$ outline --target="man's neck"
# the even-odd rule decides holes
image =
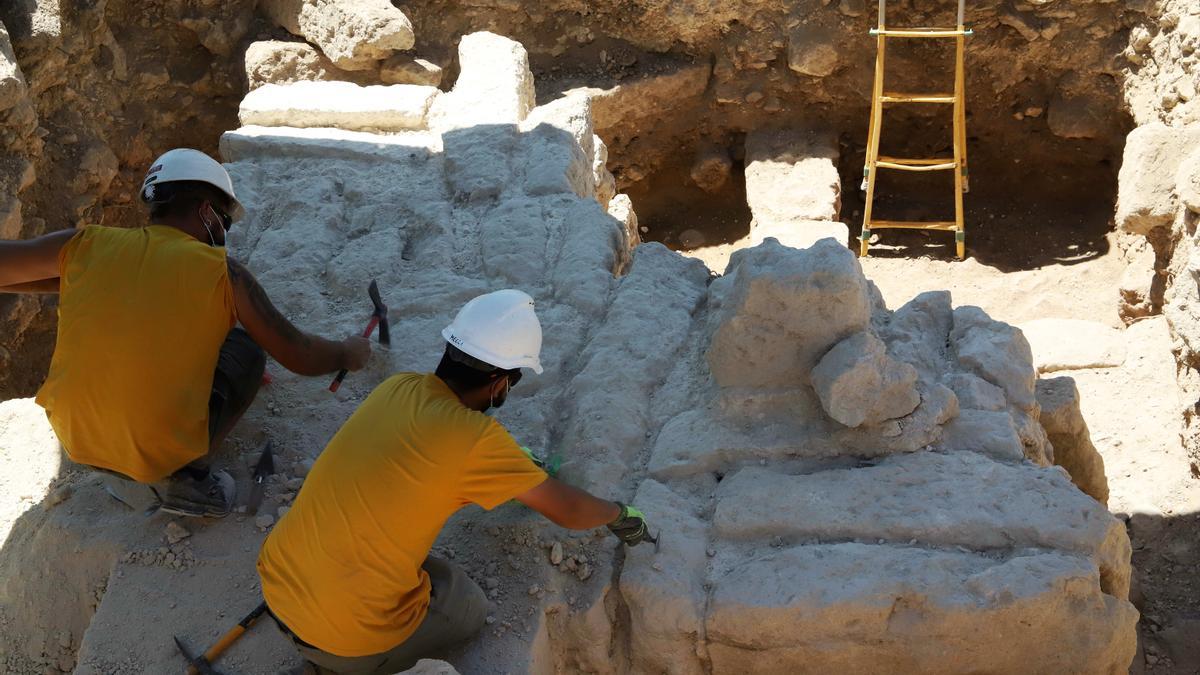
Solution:
[[[481,400],[477,402],[471,392],[465,392],[458,387],[455,383],[442,379],[442,381],[455,395],[464,406],[478,412],[483,412],[487,408],[480,409]]]

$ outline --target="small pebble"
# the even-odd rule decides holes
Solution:
[[[529,596],[537,595],[541,588],[536,584],[530,586],[527,592]]]
[[[175,544],[182,540],[191,536],[191,532],[175,521],[170,521],[164,528],[164,534],[166,539],[169,544]]]
[[[257,515],[255,519],[255,525],[261,530],[269,529],[275,522],[275,518],[268,514]]]
[[[556,565],[560,564],[563,560],[564,555],[562,543],[558,542],[554,542],[550,549],[549,559],[551,564]]]

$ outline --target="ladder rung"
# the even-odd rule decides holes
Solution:
[[[953,158],[915,159],[909,159],[880,156],[876,162],[876,167],[910,171],[925,171],[946,170],[955,168],[957,164]]]
[[[903,38],[943,38],[973,35],[973,31],[969,29],[922,28],[884,29],[874,28],[870,30],[870,35],[875,36]]]
[[[957,230],[958,226],[956,222],[952,221],[905,221],[871,220],[868,225],[868,229],[906,229],[929,230]]]
[[[955,96],[951,93],[920,94],[891,92],[884,92],[879,100],[884,103],[955,103]]]

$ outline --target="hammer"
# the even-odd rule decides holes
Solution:
[[[382,302],[376,280],[372,280],[369,285],[368,294],[374,306],[374,310],[363,334],[363,338],[369,338],[378,325],[379,331],[379,344],[390,347],[390,338],[387,306]],[[348,370],[342,369],[328,388],[332,392],[336,392],[347,374]]]
[[[261,616],[267,609],[266,603],[262,602],[235,626],[203,654],[195,655],[189,650],[179,637],[174,636],[174,640],[177,647],[187,660],[189,664],[187,671],[187,675],[221,675],[212,667],[212,662],[216,659],[245,633]]]

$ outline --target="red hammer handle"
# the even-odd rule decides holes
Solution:
[[[380,321],[379,315],[373,314],[363,334],[363,338],[369,338],[375,330]],[[336,392],[339,388],[342,382],[348,373],[348,370],[342,369],[337,375],[329,387],[329,391]]]

